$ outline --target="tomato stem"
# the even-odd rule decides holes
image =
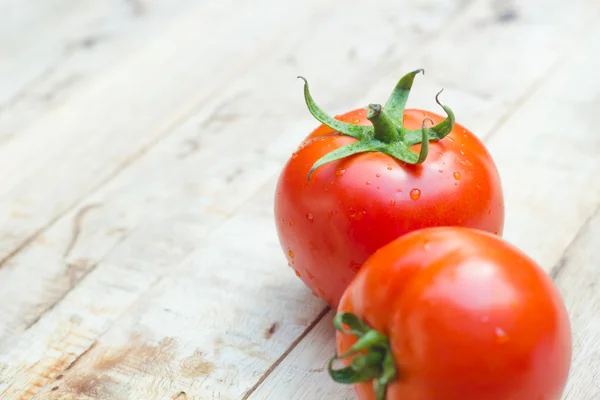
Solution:
[[[436,101],[445,111],[447,118],[431,128],[426,128],[424,119],[421,130],[410,130],[403,127],[404,112],[408,98],[415,76],[420,73],[425,73],[421,68],[409,73],[402,77],[393,90],[384,107],[379,104],[369,104],[367,117],[373,126],[366,126],[346,123],[330,116],[321,109],[314,101],[310,93],[307,80],[303,77],[299,76],[304,82],[304,98],[309,111],[318,121],[341,134],[355,138],[358,142],[337,149],[317,160],[310,170],[308,176],[308,181],[316,169],[325,164],[363,152],[381,152],[407,164],[420,164],[426,160],[428,152],[428,142],[432,140],[441,140],[451,132],[454,126],[455,120],[454,114],[450,108],[440,103],[439,98],[441,91],[436,95]],[[411,150],[411,145],[423,143],[419,154]]]
[[[379,104],[369,104],[367,118],[373,125],[374,129],[373,138],[385,143],[393,143],[399,139],[399,131],[393,120],[386,113]]]
[[[388,339],[385,335],[371,328],[353,313],[344,312],[336,315],[333,322],[336,329],[343,334],[356,336],[358,340],[350,349],[341,355],[335,354],[329,362],[328,371],[333,380],[339,383],[348,384],[373,381],[373,388],[377,400],[385,400],[387,385],[396,379],[397,371]],[[353,356],[349,366],[341,369],[333,369],[333,362]],[[349,329],[344,329],[345,324]]]

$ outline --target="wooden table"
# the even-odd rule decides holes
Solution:
[[[408,105],[435,109],[434,94],[443,86],[445,103],[452,106],[459,120],[484,139],[502,175],[506,199],[506,238],[536,259],[555,280],[569,308],[574,332],[574,360],[565,399],[600,400],[600,132],[600,1],[529,0],[512,3],[487,0],[349,1],[317,0],[291,1],[95,0],[0,0],[0,399],[311,399],[353,399],[353,391],[330,381],[324,368],[333,348],[332,313],[306,289],[287,266],[273,227],[273,188],[284,161],[316,123],[305,108],[298,73],[306,76],[320,105],[332,114],[385,99],[401,74],[423,66],[427,75],[418,77]]]

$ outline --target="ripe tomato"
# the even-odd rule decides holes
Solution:
[[[386,399],[391,400],[559,400],[566,384],[571,358],[571,335],[568,315],[560,295],[549,277],[531,259],[499,237],[482,231],[459,227],[439,227],[425,229],[405,235],[385,246],[371,256],[344,293],[336,317],[338,351],[345,364],[355,366],[329,371],[337,382],[354,383],[360,400]],[[362,352],[350,357],[343,355],[353,348],[362,348]],[[344,325],[353,328],[354,334],[341,332]],[[383,395],[387,380],[387,396]]]
[[[417,229],[436,226],[462,226],[481,229],[501,236],[504,222],[504,205],[501,184],[495,164],[481,141],[467,129],[454,122],[454,115],[448,107],[442,106],[447,114],[446,119],[429,111],[413,109],[403,110],[414,76],[420,71],[415,71],[402,78],[383,109],[378,104],[352,111],[332,119],[315,105],[305,83],[305,98],[311,113],[324,123],[308,136],[283,168],[276,188],[275,215],[279,240],[290,265],[309,288],[335,308],[343,291],[367,258],[376,250],[399,236]],[[424,127],[424,120],[438,124],[431,128]]]

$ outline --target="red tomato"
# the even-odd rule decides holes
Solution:
[[[365,364],[364,354],[369,354],[373,361],[359,374],[356,370],[332,371],[336,380],[349,383],[362,373],[365,382],[354,385],[360,400],[384,399],[375,395],[373,382],[368,381],[369,375],[376,381],[384,372],[380,360],[389,359],[388,372],[387,400],[559,400],[566,384],[571,361],[571,335],[568,315],[560,295],[549,277],[527,256],[497,236],[481,231],[457,227],[427,228],[405,235],[380,249],[368,260],[343,295],[336,318],[338,324],[343,315],[344,324],[355,327],[363,345],[363,352],[343,359],[346,366],[354,356],[354,365]],[[337,333],[338,352],[342,355],[357,344],[357,335]]]
[[[417,229],[436,226],[462,226],[481,229],[501,236],[504,222],[504,205],[500,179],[492,158],[480,140],[463,126],[454,123],[454,116],[448,108],[443,106],[449,116],[445,119],[429,111],[412,109],[404,110],[402,101],[398,108],[398,90],[393,93],[381,114],[386,113],[387,121],[375,121],[367,109],[359,109],[329,120],[318,113],[305,85],[305,95],[312,113],[330,125],[343,124],[338,129],[375,129],[379,128],[379,140],[369,138],[361,140],[322,124],[309,135],[283,168],[276,188],[275,213],[278,235],[289,264],[308,287],[332,307],[336,307],[344,290],[366,259],[377,249],[402,235]],[[329,157],[344,146],[357,144],[369,140],[375,150],[349,155],[317,167],[308,180],[309,171],[321,157]],[[427,129],[434,140],[428,144],[428,156],[420,165],[416,152],[421,152],[421,144],[411,144],[422,140],[422,125],[426,118],[437,124],[435,128]],[[404,137],[387,141],[385,122],[398,121],[397,132],[404,132]],[[409,77],[414,77],[416,71],[401,79],[399,86]]]

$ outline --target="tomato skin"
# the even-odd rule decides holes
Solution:
[[[379,248],[400,236],[417,229],[436,226],[464,226],[483,230],[502,235],[504,222],[504,203],[499,175],[491,157],[479,139],[459,124],[455,124],[450,134],[442,140],[430,142],[428,157],[422,165],[409,165],[382,153],[373,152],[354,155],[319,167],[307,181],[308,173],[313,164],[324,155],[357,139],[344,136],[322,125],[309,135],[283,168],[276,188],[275,215],[278,235],[289,264],[314,294],[322,298],[333,308],[337,307],[342,293],[366,259]],[[430,118],[435,124],[443,120],[442,116],[422,110],[406,109],[404,115],[404,126],[409,129],[420,129],[424,118]],[[369,125],[366,109],[358,109],[338,117],[341,121]],[[419,144],[411,148],[418,153]]]
[[[377,251],[365,264],[343,295],[338,311],[351,311],[373,328],[388,336],[398,371],[398,380],[388,386],[386,400],[560,400],[569,372],[572,348],[569,318],[561,297],[550,278],[527,256],[498,237],[485,232],[463,228],[442,227],[426,229],[403,236]],[[354,385],[360,400],[375,400],[371,382]],[[355,337],[337,333],[339,355],[355,344]]]

